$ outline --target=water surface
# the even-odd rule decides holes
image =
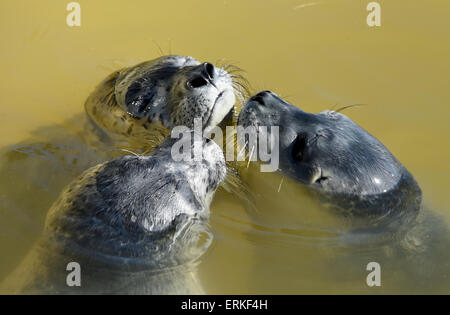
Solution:
[[[449,3],[445,1],[382,1],[382,27],[370,28],[366,23],[366,1],[344,0],[303,1],[232,1],[134,1],[128,4],[122,1],[80,1],[82,12],[82,27],[69,28],[66,24],[66,1],[22,1],[4,2],[0,5],[0,34],[2,39],[0,89],[0,144],[2,148],[0,190],[0,280],[9,274],[19,263],[41,232],[46,212],[62,188],[87,167],[101,161],[105,156],[86,145],[83,136],[83,103],[96,84],[114,70],[169,53],[195,56],[197,60],[214,62],[224,59],[244,69],[254,91],[271,89],[305,111],[316,112],[337,106],[367,104],[344,112],[385,144],[410,171],[422,187],[426,209],[439,217],[444,225],[450,215],[448,187],[450,175],[450,149],[448,144],[450,108],[450,41]],[[199,272],[207,293],[300,293],[313,292],[336,293],[357,293],[450,292],[449,253],[432,251],[428,254],[398,257],[392,248],[353,247],[335,240],[346,228],[346,223],[322,210],[292,183],[276,174],[260,174],[250,168],[246,177],[256,198],[257,211],[250,210],[232,195],[223,190],[218,191],[212,207],[211,226],[215,234],[215,242],[199,264]],[[365,285],[366,263],[378,260],[382,266],[382,287],[370,288]],[[446,230],[429,227],[425,222],[424,231],[430,228],[438,233],[432,237],[434,244],[446,248],[448,237]],[[22,162],[30,155],[35,156],[36,165]],[[421,275],[426,269],[435,272],[434,276]],[[48,169],[43,177],[42,164]]]

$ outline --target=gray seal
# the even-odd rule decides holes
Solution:
[[[319,196],[322,200],[346,215],[353,217],[355,222],[361,217],[361,224],[396,228],[414,220],[420,208],[422,197],[421,189],[408,171],[382,143],[346,116],[334,111],[326,111],[315,114],[306,112],[286,102],[271,91],[263,91],[250,98],[239,115],[238,125],[245,127],[252,126],[279,126],[279,168],[281,172],[297,181]]]
[[[109,133],[127,136],[145,133],[160,126],[170,129],[179,124],[193,129],[194,118],[201,118],[204,129],[215,126],[228,117],[232,117],[235,101],[235,83],[232,76],[224,68],[233,69],[229,67],[219,68],[208,62],[201,63],[191,57],[175,55],[169,55],[141,63],[137,65],[117,71],[108,76],[91,94],[86,101],[85,108],[89,118],[100,130]]]
[[[318,201],[316,210],[322,209],[338,219],[338,224],[320,226],[317,230],[308,220],[298,227],[308,235],[310,226],[319,237],[306,237],[304,243],[298,242],[297,235],[303,235],[295,230],[293,241],[297,250],[306,246],[314,253],[326,248],[327,255],[320,254],[321,259],[331,258],[327,263],[327,269],[332,271],[330,277],[353,283],[361,281],[361,271],[370,261],[381,263],[384,290],[394,289],[398,292],[417,293],[418,288],[424,292],[448,292],[448,272],[450,268],[447,249],[450,243],[447,217],[423,204],[421,188],[411,174],[382,143],[345,115],[335,111],[326,111],[315,114],[304,111],[288,103],[271,91],[263,91],[250,98],[239,115],[238,124],[243,127],[279,126],[279,172],[299,184],[301,194],[298,201],[293,194],[287,195],[297,211],[305,211],[308,207],[302,202],[312,196],[312,201]],[[364,292],[365,285],[361,282],[361,287],[354,286]],[[258,265],[253,269],[258,274]],[[264,131],[263,127],[257,136]],[[321,273],[318,279],[323,278]]]
[[[203,233],[207,233],[205,226],[209,218],[209,206],[216,189],[225,177],[226,171],[223,151],[212,141],[203,137],[203,158],[199,161],[177,161],[172,158],[171,147],[177,141],[187,141],[191,144],[190,139],[177,140],[168,138],[149,156],[127,155],[91,168],[65,188],[48,213],[43,234],[26,259],[10,278],[21,293],[125,293],[152,294],[183,294],[202,293],[202,289],[193,269],[187,267],[191,261],[203,253],[207,249],[199,245]],[[81,265],[81,287],[67,285],[66,278],[68,274],[66,267],[71,261]]]

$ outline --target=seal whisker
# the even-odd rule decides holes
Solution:
[[[252,149],[250,154],[249,157],[247,165],[247,169],[249,166],[250,162],[253,155],[254,150],[255,146],[252,146]]]
[[[252,192],[246,184],[241,180],[238,170],[237,172],[238,167],[236,161],[232,162],[226,161],[227,172],[226,179],[222,182],[221,187],[225,189],[226,191],[230,192],[238,198],[242,202],[248,205],[252,211],[257,213],[258,211],[254,203],[254,196]]]
[[[159,51],[160,55],[161,56],[165,55],[164,54],[163,51],[161,47],[156,41],[157,40],[152,39],[152,41],[157,47]]]
[[[251,92],[251,86],[247,79],[246,79],[243,77],[241,77],[231,76],[233,81],[233,84],[236,86],[241,88],[244,93],[245,91],[245,96],[250,96]]]
[[[339,112],[346,110],[346,109],[360,106],[365,106],[368,104],[350,104],[352,105],[348,105],[338,108],[337,110],[333,110],[338,113]],[[336,105],[334,107],[338,105],[336,103]]]
[[[139,158],[141,158],[144,156],[140,155],[139,154],[127,149],[119,148],[120,151],[122,151],[130,153],[134,155]]]
[[[246,71],[238,67],[232,65],[228,65],[222,68],[227,71],[227,72],[231,74],[235,74],[246,73]]]
[[[239,97],[240,96],[242,101],[249,97],[251,93],[251,89],[249,86],[235,78],[233,78],[233,86],[235,91],[239,93]]]
[[[242,155],[242,153],[246,148],[247,144],[248,146],[248,141],[246,141],[242,149],[239,151],[239,155]]]
[[[278,189],[278,194],[280,192],[281,188],[284,178],[282,176]]]
[[[228,61],[225,59],[220,59],[215,63],[219,66],[218,67],[222,68],[228,72],[246,72],[243,69],[235,65],[234,65],[232,61]]]

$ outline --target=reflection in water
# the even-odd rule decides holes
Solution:
[[[279,288],[277,292],[290,293],[294,292],[341,293],[367,293],[371,292],[365,281],[367,274],[366,265],[373,260],[381,265],[382,273],[382,287],[376,292],[407,292],[411,293],[426,292],[447,292],[450,284],[446,276],[450,268],[450,257],[446,250],[450,243],[448,224],[445,218],[424,206],[416,221],[406,228],[407,233],[379,229],[375,231],[358,229],[354,230],[354,223],[350,217],[345,217],[320,203],[302,187],[289,179],[283,178],[282,188],[278,191],[281,176],[277,174],[259,173],[257,166],[244,171],[244,178],[256,196],[255,203],[258,212],[250,211],[250,220],[236,222],[242,230],[247,225],[250,229],[245,236],[255,248],[255,260],[252,270],[252,288],[255,292],[264,293],[275,292],[270,286]],[[268,275],[261,278],[256,275]]]
[[[417,225],[411,228],[408,234],[400,239],[395,236],[352,234],[352,222],[321,205],[298,184],[275,173],[260,173],[258,164],[250,164],[248,169],[244,166],[241,170],[242,177],[251,189],[252,203],[248,204],[224,189],[218,190],[212,208],[212,226],[217,238],[209,253],[226,250],[243,251],[248,252],[234,262],[232,258],[220,267],[226,270],[230,266],[242,266],[242,273],[248,268],[242,280],[246,289],[241,291],[235,288],[236,283],[214,287],[210,279],[217,271],[216,266],[210,266],[211,254],[181,267],[181,274],[189,276],[178,284],[198,281],[193,272],[197,269],[207,292],[299,293],[304,292],[341,292],[344,288],[350,292],[370,292],[365,283],[366,266],[369,261],[378,261],[382,265],[383,283],[387,288],[387,292],[445,292],[450,285],[445,277],[449,269],[449,258],[445,250],[450,243],[449,234],[444,222],[428,209],[423,209]],[[1,157],[1,199],[2,229],[1,248],[10,254],[2,261],[2,279],[18,266],[41,234],[46,213],[63,187],[87,168],[98,163],[127,153],[119,149],[102,144],[96,136],[87,129],[82,114],[67,122],[71,127],[55,126],[38,129],[29,140],[3,150]],[[130,290],[134,277],[139,278],[138,274],[112,277],[106,272],[104,279],[115,279],[120,288],[109,285],[109,291],[102,286],[90,289],[96,292],[116,292],[113,290]],[[16,274],[10,275],[7,283],[17,284],[22,278]],[[37,255],[35,249],[21,265],[26,267]],[[210,246],[210,239],[202,248],[201,253]],[[139,150],[128,143],[130,150]]]
[[[177,236],[169,235],[165,239],[154,239],[148,243],[153,251],[142,251],[153,258],[145,259],[137,257],[126,257],[119,255],[110,255],[87,248],[78,247],[75,242],[54,242],[49,235],[44,235],[27,255],[25,259],[13,273],[9,275],[0,288],[0,292],[34,294],[53,294],[57,293],[68,294],[195,294],[205,293],[198,278],[197,266],[200,258],[210,245],[214,237],[205,226],[197,224],[191,224],[176,232]],[[76,262],[80,267],[79,278],[82,286],[68,286],[66,280],[69,274],[67,267],[69,262]]]
[[[78,134],[65,126],[53,126],[40,128],[33,134],[32,138],[14,146],[3,149],[0,157],[1,161],[0,173],[1,199],[0,211],[2,216],[0,233],[2,233],[0,240],[1,246],[8,254],[2,260],[2,266],[0,274],[2,278],[15,267],[40,234],[42,230],[46,214],[51,205],[56,199],[63,187],[86,169],[104,160],[106,155],[86,144],[82,135],[79,132],[84,129],[78,128]],[[83,127],[84,115],[80,114],[71,121],[68,125],[78,124]]]

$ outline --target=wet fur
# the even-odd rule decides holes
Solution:
[[[406,169],[389,151],[384,145],[343,114],[331,111],[327,111],[316,114],[307,113],[294,106],[287,103],[272,92],[264,91],[250,99],[241,112],[238,124],[244,127],[253,126],[280,126],[280,170],[283,174],[292,178],[310,189],[311,193],[316,194],[320,200],[343,215],[353,217],[356,227],[380,227],[396,230],[414,220],[421,206],[422,196],[420,188],[412,176]],[[297,149],[302,151],[300,161],[294,153]],[[373,181],[375,177],[379,184]]]
[[[187,263],[192,260],[192,250],[205,228],[201,228],[209,218],[209,204],[216,189],[225,176],[225,166],[222,152],[212,141],[207,147],[207,155],[201,163],[173,162],[170,157],[170,148],[174,140],[168,139],[150,156],[125,156],[93,167],[85,172],[67,187],[51,208],[47,216],[44,234],[22,264],[11,278],[20,283],[8,284],[23,293],[129,293],[152,294],[190,294],[203,292],[194,271]],[[81,264],[82,287],[67,287],[65,266],[72,260]]]

